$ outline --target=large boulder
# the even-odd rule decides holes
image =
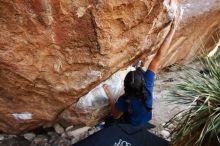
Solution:
[[[75,103],[85,94],[117,71],[129,65],[135,60],[144,55],[148,56],[149,60],[159,47],[166,36],[170,28],[169,22],[173,18],[177,11],[184,10],[181,22],[172,44],[167,51],[167,55],[164,60],[162,66],[166,66],[179,61],[191,59],[203,46],[211,50],[216,43],[212,38],[218,40],[220,35],[214,35],[219,32],[220,18],[220,5],[218,0],[187,0],[180,2],[173,0],[93,0],[86,1],[78,0],[28,0],[23,1],[15,0],[0,0],[0,112],[0,131],[11,133],[17,133],[50,123],[57,121],[58,117],[62,120],[74,124],[95,124],[97,115],[99,115],[100,120],[107,112],[106,107],[101,106],[99,110],[94,107],[97,112],[87,110],[87,112],[82,112],[80,108],[75,108]],[[89,108],[85,104],[85,109]]]

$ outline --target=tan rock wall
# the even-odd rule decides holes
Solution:
[[[56,121],[58,115],[69,106],[74,103],[83,95],[93,88],[99,83],[111,75],[118,70],[129,65],[132,61],[144,54],[149,55],[154,54],[166,36],[169,29],[168,23],[171,16],[175,13],[175,9],[180,6],[173,0],[139,0],[90,0],[86,1],[78,0],[13,0],[0,0],[0,110],[0,131],[11,133],[16,133],[46,124],[46,123]],[[185,58],[190,59],[196,52],[200,45],[200,41],[199,36],[206,41],[208,35],[218,29],[220,22],[220,6],[218,0],[210,0],[208,5],[204,0],[199,1],[195,0],[186,0],[181,5],[186,6],[180,26],[172,45],[168,52],[164,66]],[[211,47],[215,43],[208,39],[207,45]],[[85,114],[91,116],[89,112]]]

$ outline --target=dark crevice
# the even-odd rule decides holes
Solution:
[[[92,26],[94,30],[94,32],[96,39],[95,44],[96,42],[96,47],[98,52],[100,53],[101,49],[100,45],[98,41],[98,34],[96,28],[97,30],[97,25],[96,24],[94,15],[92,14],[92,10],[90,10],[91,20]]]
[[[94,7],[95,6],[98,4],[98,0],[93,0]]]

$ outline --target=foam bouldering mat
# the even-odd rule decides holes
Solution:
[[[132,125],[124,124],[115,124],[107,128],[105,128],[83,140],[71,146],[169,146],[169,142],[153,134],[148,131],[149,127],[149,125],[146,126],[141,128],[137,128],[130,126]]]

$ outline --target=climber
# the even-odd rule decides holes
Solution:
[[[170,30],[158,51],[149,65],[147,71],[143,71],[141,67],[136,67],[138,68],[134,71],[130,71],[126,76],[124,80],[124,88],[125,92],[124,95],[120,96],[117,101],[116,103],[115,101],[112,92],[107,84],[103,85],[103,87],[108,97],[111,110],[111,111],[113,118],[107,118],[106,123],[107,127],[109,123],[112,123],[112,120],[130,124],[134,126],[138,126],[138,127],[143,125],[152,119],[153,88],[155,75],[157,72],[163,56],[164,56],[170,44],[177,26],[178,21],[179,20],[175,19],[174,20],[170,22],[171,26]]]

